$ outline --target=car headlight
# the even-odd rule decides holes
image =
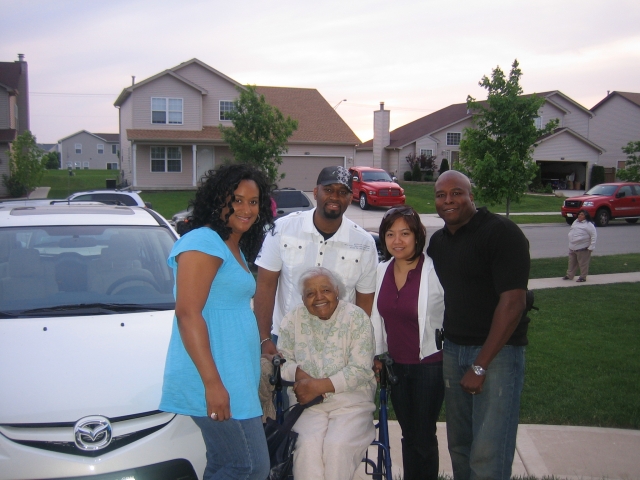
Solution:
[[[594,206],[594,202],[592,201],[585,201],[583,204],[583,206],[591,207]]]
[[[377,195],[377,192],[373,190],[370,190],[368,191],[369,195]]]

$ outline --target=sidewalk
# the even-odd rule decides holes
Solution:
[[[604,428],[519,424],[512,476],[534,476],[539,480],[546,476],[554,476],[559,479],[584,480],[625,480],[640,479],[640,431]],[[402,464],[400,427],[396,421],[389,421],[393,478],[402,478]],[[441,472],[452,477],[452,469],[447,447],[446,424],[439,421],[437,428]],[[364,474],[364,463],[358,470],[354,478],[359,480],[372,478]],[[370,458],[375,458],[377,450],[371,446],[369,453]]]

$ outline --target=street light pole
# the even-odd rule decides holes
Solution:
[[[335,111],[339,105],[343,102],[346,102],[347,100],[348,99],[344,99],[342,100],[336,104],[333,108],[334,108]]]

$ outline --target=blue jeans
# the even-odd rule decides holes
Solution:
[[[269,475],[270,461],[261,417],[243,420],[230,419],[222,422],[214,421],[208,417],[197,417],[191,417],[201,430],[206,447],[207,463],[203,478],[205,480],[221,479],[264,480]]]
[[[390,393],[392,404],[402,431],[402,456],[404,475],[404,480],[438,480],[439,464],[438,442],[436,432],[436,424],[443,401],[444,395],[444,390],[442,362],[426,364],[393,364],[394,372],[399,379],[399,383],[391,388]]]
[[[445,339],[443,365],[448,443],[455,480],[477,480],[484,479],[493,480],[510,480],[515,447],[519,415],[520,397],[524,381],[525,348],[505,345],[488,367],[482,393],[475,395],[468,394],[461,389],[460,382],[481,350],[481,346],[461,346]]]

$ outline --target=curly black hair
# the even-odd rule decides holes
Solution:
[[[426,229],[421,220],[417,211],[408,205],[401,206],[389,209],[384,215],[379,230],[379,236],[382,252],[387,262],[392,256],[386,246],[385,236],[387,232],[399,218],[403,218],[410,230],[414,233],[416,241],[416,249],[414,255],[407,260],[411,261],[420,257],[423,252],[426,242]]]
[[[208,171],[201,179],[201,185],[196,192],[195,199],[189,201],[189,205],[193,207],[187,224],[190,230],[201,227],[207,226],[219,234],[222,239],[226,241],[230,236],[231,228],[227,226],[229,217],[233,212],[234,193],[242,180],[252,180],[257,184],[260,193],[259,202],[259,215],[258,219],[247,232],[242,235],[239,244],[240,248],[248,262],[254,261],[262,245],[265,233],[274,228],[274,221],[270,193],[273,187],[269,182],[265,174],[255,166],[248,164],[226,164]],[[226,206],[230,209],[224,220],[220,218],[221,212]]]

